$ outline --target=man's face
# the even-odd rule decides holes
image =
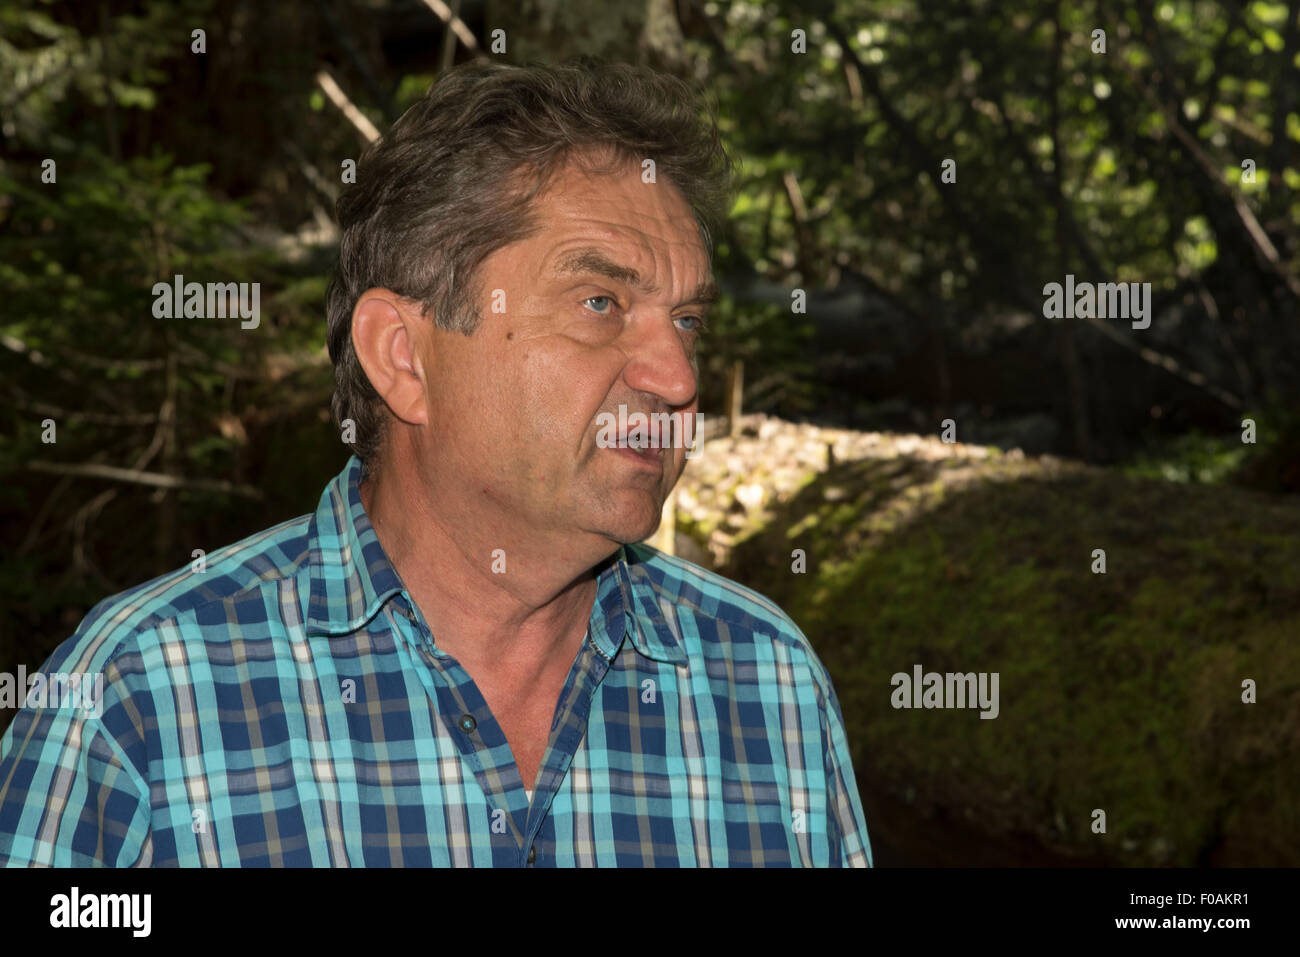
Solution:
[[[615,174],[589,174],[570,164],[533,204],[540,228],[530,237],[498,250],[484,261],[475,281],[481,324],[471,337],[434,328],[425,353],[431,426],[422,434],[420,458],[432,482],[470,483],[472,515],[465,519],[490,523],[483,530],[507,536],[532,533],[573,544],[579,553],[599,544],[637,542],[655,531],[664,500],[680,476],[686,458],[679,429],[672,433],[674,447],[639,451],[598,445],[605,415],[670,413],[693,424],[699,396],[695,351],[712,286],[709,260],[689,205],[671,183],[643,183],[638,167],[630,165]]]

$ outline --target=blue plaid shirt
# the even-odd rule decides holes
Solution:
[[[735,583],[645,546],[625,546],[601,568],[589,628],[558,701],[546,754],[530,799],[501,729],[466,670],[439,647],[375,535],[360,499],[361,462],[354,457],[326,488],[315,513],[271,528],[207,556],[206,570],[190,566],[99,603],[41,670],[103,675],[102,696],[94,708],[50,701],[21,709],[0,743],[0,862],[11,865],[536,866],[870,866],[871,852],[838,702],[827,673],[802,632],[774,604]]]

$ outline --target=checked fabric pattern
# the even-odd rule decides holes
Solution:
[[[523,782],[501,729],[465,669],[441,650],[374,534],[360,499],[361,461],[354,456],[323,492],[317,510],[211,554],[201,574],[187,566],[99,603],[42,670],[104,674],[100,714],[58,705],[21,709],[0,743],[0,864],[25,866],[871,866],[871,851],[841,714],[828,674],[801,631],[770,601],[735,583],[646,546],[624,546],[602,566],[588,632],[563,689],[537,781]]]

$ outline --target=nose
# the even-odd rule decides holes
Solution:
[[[629,348],[629,356],[624,372],[624,377],[630,389],[659,396],[670,408],[686,406],[695,398],[698,388],[697,370],[687,343],[671,318],[665,315],[634,324],[639,327]]]

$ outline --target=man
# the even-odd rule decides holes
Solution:
[[[724,208],[729,161],[682,82],[629,67],[518,68],[495,65],[452,70],[369,151],[339,201],[342,254],[328,299],[329,345],[338,376],[333,410],[355,454],[324,492],[317,511],[207,556],[206,568],[169,574],[100,603],[44,669],[104,675],[98,716],[68,707],[22,710],[0,747],[0,861],[61,865],[870,865],[870,849],[838,703],[827,674],[802,633],[775,605],[739,585],[637,543],[653,532],[687,455],[680,431],[612,435],[608,423],[661,414],[689,423],[698,405],[696,346],[712,299],[709,228]]]

